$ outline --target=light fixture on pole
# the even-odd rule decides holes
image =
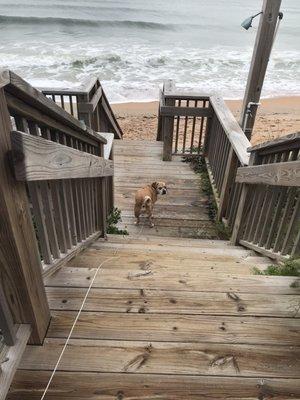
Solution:
[[[254,18],[263,13],[262,12],[262,11],[254,15],[249,17],[242,22],[241,25],[245,30],[248,30],[251,26],[252,28],[252,22]]]

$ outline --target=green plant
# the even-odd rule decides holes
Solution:
[[[255,267],[253,269],[253,273],[257,275],[263,275],[284,276],[294,276],[299,277],[300,275],[300,258],[296,259],[291,259],[287,260],[280,264],[269,265],[266,269],[262,271]]]
[[[225,226],[222,221],[217,221],[217,204],[216,204],[212,188],[207,169],[204,157],[200,154],[196,155],[185,155],[182,161],[190,163],[193,169],[196,173],[200,174],[201,178],[201,184],[200,188],[202,192],[207,196],[207,208],[209,219],[214,222],[217,235],[220,239],[229,239],[230,234]],[[192,152],[196,150],[193,147]]]
[[[122,221],[121,214],[121,210],[115,207],[114,207],[112,211],[107,218],[107,233],[110,234],[128,235],[128,231],[126,230],[119,229],[117,226],[118,223]]]

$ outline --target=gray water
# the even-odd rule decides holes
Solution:
[[[73,87],[92,75],[99,76],[110,100],[114,102],[157,99],[158,84],[168,78],[174,79],[178,86],[189,89],[210,92],[219,91],[225,98],[239,98],[243,95],[259,18],[254,19],[254,28],[245,31],[240,25],[245,18],[260,11],[263,0],[151,0],[62,0],[0,0],[0,67],[10,68],[37,86]],[[284,15],[274,47],[263,91],[265,97],[284,95],[300,94],[300,0],[282,0],[282,9]]]

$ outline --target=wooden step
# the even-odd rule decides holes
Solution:
[[[47,400],[69,400],[73,399],[100,400],[124,400],[129,399],[148,400],[152,399],[175,400],[194,400],[207,399],[212,400],[219,399],[242,400],[267,399],[278,400],[300,399],[300,379],[282,378],[251,378],[239,377],[205,376],[182,375],[179,380],[178,375],[149,374],[101,373],[91,372],[87,373],[59,372],[55,376],[47,395]],[[51,372],[47,371],[21,371],[17,374],[14,385],[7,400],[40,400],[41,394],[48,382]]]
[[[295,294],[293,295],[287,295],[256,293],[212,292],[175,291],[170,290],[136,289],[121,289],[93,288],[88,297],[84,307],[84,311],[116,312],[131,313],[160,314],[171,314],[210,315],[253,316],[278,317],[285,318],[300,318],[299,307],[299,296]],[[46,290],[50,306],[52,310],[78,311],[86,293],[86,288],[48,286]]]

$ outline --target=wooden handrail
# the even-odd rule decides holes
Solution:
[[[14,164],[15,176],[17,180],[26,181],[58,180],[62,179],[87,178],[109,176],[113,176],[113,162],[104,158],[90,154],[38,137],[14,130],[11,134],[12,140],[12,157]]]
[[[210,102],[230,142],[241,165],[245,166],[249,164],[249,154],[247,150],[251,144],[244,133],[236,120],[222,98],[217,96],[210,96]]]
[[[242,183],[253,184],[261,184],[277,186],[291,186],[300,187],[300,161],[290,161],[292,162],[275,163],[264,165],[258,165],[238,168],[236,178],[236,182]]]

